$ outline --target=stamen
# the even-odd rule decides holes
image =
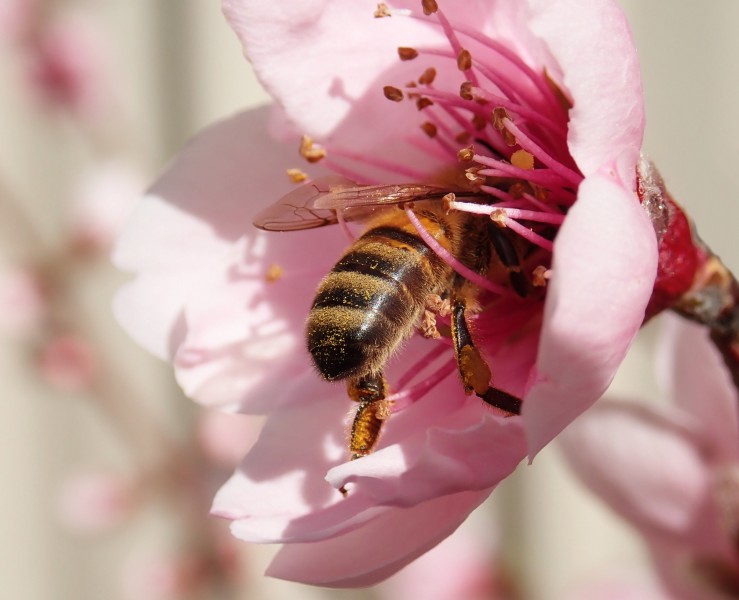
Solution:
[[[284,270],[278,263],[273,263],[267,270],[265,274],[265,279],[267,283],[273,283],[281,279],[284,274]]]
[[[418,82],[423,85],[431,85],[434,81],[436,77],[437,71],[432,67],[426,69],[419,79]]]
[[[531,283],[536,287],[542,287],[546,286],[548,281],[551,277],[551,271],[544,266],[539,264],[532,272]]]
[[[399,379],[396,386],[397,389],[401,390],[407,386],[413,379],[435,360],[449,351],[449,346],[445,346],[444,344],[432,344],[433,348],[412,365],[407,370]]]
[[[313,139],[306,135],[303,135],[301,139],[299,150],[300,155],[310,163],[315,163],[325,158],[326,154],[326,150],[322,147],[320,145],[314,144]]]
[[[438,131],[437,126],[433,123],[428,121],[421,124],[421,128],[428,137],[432,138],[436,137]]]
[[[452,200],[447,203],[450,209],[457,210],[473,214],[488,215],[503,214],[506,218],[505,223],[507,226],[507,219],[517,219],[559,225],[564,221],[565,215],[514,208],[506,207],[502,207],[498,205],[491,206],[461,201]]]
[[[445,262],[450,266],[459,274],[479,287],[487,290],[499,295],[510,295],[511,291],[506,287],[495,283],[483,277],[466,266],[458,260],[433,237],[426,229],[411,208],[406,206],[404,209],[408,218],[424,242]]]
[[[545,238],[522,225],[513,219],[506,217],[504,221],[506,226],[530,242],[550,252],[553,250],[553,242]]]
[[[422,4],[423,12],[426,16],[428,16],[438,11],[438,5],[436,0],[422,0]]]
[[[378,3],[376,9],[374,13],[374,18],[381,18],[393,16],[389,9],[388,5],[384,3]]]
[[[534,157],[532,154],[525,150],[520,149],[512,153],[510,160],[511,164],[521,169],[528,170],[533,170],[534,166]]]
[[[402,101],[404,97],[403,92],[399,88],[392,86],[383,86],[383,92],[386,98],[394,102],[398,102]]]
[[[555,187],[563,184],[561,176],[550,169],[540,169],[528,170],[519,168],[511,164],[503,162],[499,160],[476,154],[474,158],[475,161],[490,168],[481,170],[480,174],[488,176],[501,176],[518,178],[548,187]]]
[[[386,401],[390,404],[392,413],[397,413],[407,408],[422,398],[450,375],[457,370],[456,360],[452,359],[443,366],[435,373],[423,381],[410,388],[398,392],[387,397]]]
[[[466,72],[472,68],[472,58],[470,53],[467,49],[462,49],[457,57],[457,66],[460,71]]]
[[[408,61],[417,58],[419,53],[416,49],[409,47],[399,47],[397,50],[401,61]]]
[[[287,168],[286,173],[291,182],[297,184],[305,182],[308,178],[308,175],[303,171],[297,168]]]
[[[416,103],[417,108],[419,111],[423,109],[433,105],[433,101],[429,98],[424,96],[424,97],[419,98]]]
[[[575,186],[577,186],[583,181],[583,176],[569,168],[553,157],[519,129],[509,117],[503,118],[503,126],[515,136],[519,145],[537,158],[545,165],[564,179]]]

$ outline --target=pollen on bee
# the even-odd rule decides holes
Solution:
[[[389,9],[388,5],[384,3],[378,3],[376,9],[374,13],[374,17],[377,18],[389,17],[393,15],[392,14]]]
[[[472,68],[472,59],[471,54],[467,49],[462,49],[457,57],[457,66],[460,71],[466,71]]]
[[[398,47],[397,51],[400,59],[403,61],[407,61],[412,60],[418,57],[418,51],[411,47]]]
[[[297,184],[301,183],[307,180],[308,176],[305,172],[297,168],[290,168],[286,170],[286,173],[291,182]]]
[[[279,264],[273,263],[267,270],[264,277],[268,283],[273,283],[281,279],[284,274],[284,270]]]
[[[315,144],[310,136],[303,135],[301,139],[299,151],[300,155],[310,163],[316,163],[323,159],[326,155],[326,150],[319,145]]]
[[[399,88],[392,86],[384,86],[383,89],[384,96],[389,100],[395,102],[399,102],[403,100],[404,96],[403,92]]]
[[[418,80],[419,84],[426,85],[431,85],[434,81],[436,77],[437,71],[432,67],[428,67],[423,73]]]
[[[490,385],[491,371],[477,349],[473,346],[465,346],[460,350],[459,361],[460,373],[462,374],[465,391],[470,395],[473,390],[476,394],[481,395],[487,391]]]
[[[547,285],[547,283],[551,276],[551,270],[542,265],[538,265],[532,272],[532,276],[531,280],[532,284],[536,287],[543,287]]]
[[[437,12],[438,10],[438,5],[436,0],[422,0],[422,6],[424,14],[428,16]]]
[[[421,128],[428,137],[433,138],[437,135],[437,127],[434,123],[427,121],[420,125]]]
[[[510,160],[511,164],[521,169],[528,170],[532,170],[534,167],[534,156],[526,150],[520,149],[512,153]]]

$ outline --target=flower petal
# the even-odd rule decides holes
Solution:
[[[286,545],[277,554],[268,568],[266,574],[274,577],[328,587],[362,587],[372,585],[390,576],[451,534],[464,520],[489,494],[490,490],[441,497],[408,509],[391,509],[362,527],[348,533],[319,542]]]
[[[113,306],[122,326],[142,345],[160,357],[171,357],[182,340],[182,310],[192,294],[207,287],[225,265],[229,265],[233,242],[253,230],[251,219],[256,212],[288,191],[291,185],[284,170],[293,164],[294,148],[273,141],[266,131],[269,108],[259,108],[218,123],[195,137],[183,150],[135,210],[114,251],[113,260],[120,268],[136,273],[138,278],[123,289]]]
[[[625,14],[615,0],[529,0],[533,14],[531,28],[547,42],[564,75],[564,83],[574,101],[570,116],[568,143],[572,155],[585,177],[595,173],[604,165],[616,160],[621,177],[634,179],[633,169],[638,159],[645,125],[642,84],[637,53]]]
[[[634,403],[603,400],[559,437],[567,459],[579,477],[617,512],[637,527],[643,534],[656,539],[682,541],[691,535],[697,542],[712,538],[710,500],[711,486],[709,470],[694,432],[667,414],[649,410]]]
[[[663,315],[664,330],[658,349],[660,378],[668,396],[680,407],[694,416],[697,426],[701,428],[705,444],[712,449],[718,460],[735,461],[739,458],[739,447],[736,442],[739,437],[739,403],[736,392],[724,363],[717,351],[710,341],[707,329],[672,315]]]
[[[570,211],[555,241],[552,267],[533,386],[525,398],[523,410],[529,444],[529,456],[533,456],[576,417],[596,401],[607,388],[642,322],[655,277],[657,260],[656,239],[650,222],[633,194],[609,174],[601,173],[584,181],[579,188],[578,199]]]

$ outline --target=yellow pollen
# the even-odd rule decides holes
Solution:
[[[284,270],[279,264],[273,263],[267,270],[265,274],[265,280],[269,283],[273,283],[281,279],[284,274]]]
[[[436,70],[432,67],[426,69],[418,80],[419,84],[426,85],[431,85],[435,79],[437,74]]]
[[[536,287],[543,287],[547,285],[547,283],[551,276],[551,271],[542,265],[539,265],[533,270],[532,275],[532,284]]]
[[[474,150],[472,145],[466,147],[459,150],[457,154],[458,158],[461,162],[471,162],[474,157]]]
[[[310,163],[315,163],[324,158],[326,154],[326,150],[319,145],[315,144],[310,136],[303,135],[301,139],[299,151],[300,155]]]
[[[383,92],[386,98],[394,102],[399,102],[403,100],[404,96],[402,90],[396,87],[390,86],[383,86]]]
[[[399,57],[402,61],[407,61],[412,60],[418,57],[418,52],[416,49],[409,47],[400,47],[397,49]]]
[[[424,14],[428,16],[438,11],[438,5],[436,0],[422,0],[422,6]]]
[[[286,170],[286,173],[291,182],[297,184],[306,181],[308,177],[306,173],[301,170],[297,168],[290,168]]]
[[[470,53],[467,49],[462,49],[459,54],[457,58],[457,66],[460,71],[466,71],[472,68],[472,58]]]
[[[433,101],[426,97],[422,97],[417,100],[416,105],[418,109],[419,110],[423,110],[423,109],[433,105]]]
[[[498,209],[491,212],[490,217],[491,220],[504,229],[506,226],[506,215],[505,211]]]
[[[374,15],[375,18],[380,18],[393,16],[392,15],[386,3],[378,3]]]
[[[393,401],[381,400],[377,402],[375,410],[375,416],[380,420],[387,420],[392,414],[391,410],[394,403]]]
[[[528,170],[532,170],[534,167],[534,158],[532,154],[525,150],[520,149],[512,153],[510,161],[512,165],[521,169]]]
[[[435,124],[428,121],[421,124],[421,128],[428,137],[433,138],[437,135],[437,128]]]

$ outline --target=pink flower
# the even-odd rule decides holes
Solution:
[[[258,441],[214,501],[214,513],[234,520],[231,531],[243,540],[285,544],[267,571],[274,576],[327,586],[361,586],[386,578],[449,535],[527,455],[532,456],[603,393],[643,320],[656,271],[656,235],[635,194],[636,167],[643,131],[642,93],[636,55],[624,16],[612,0],[540,0],[452,4],[449,12],[423,16],[417,2],[403,2],[390,18],[374,19],[372,2],[283,2],[277,10],[265,2],[225,1],[224,9],[262,81],[281,106],[269,115],[263,108],[215,125],[190,143],[137,209],[116,250],[116,263],[138,276],[116,299],[117,316],[137,340],[172,363],[186,393],[202,403],[268,415]],[[374,454],[347,463],[345,416],[350,405],[343,386],[332,386],[317,377],[303,338],[304,322],[319,280],[334,265],[347,241],[339,227],[281,235],[256,232],[248,226],[254,215],[290,190],[284,169],[294,166],[295,130],[316,138],[325,158],[310,169],[312,178],[334,171],[361,183],[433,183],[455,170],[482,185],[480,194],[501,197],[494,216],[506,225],[527,257],[522,266],[528,278],[538,265],[552,277],[524,299],[511,292],[506,279],[482,281],[483,301],[493,307],[476,315],[474,327],[479,346],[492,367],[494,385],[523,399],[523,416],[507,418],[464,396],[448,344],[414,336],[387,369],[396,409]],[[382,94],[422,94],[421,112],[412,101],[392,105]],[[417,49],[417,60],[398,61],[398,47]],[[480,204],[458,203],[452,207],[463,212],[479,209]]]
[[[734,597],[739,586],[739,443],[737,396],[721,358],[709,341],[706,330],[673,317],[669,322],[662,344],[661,377],[670,405],[647,406],[628,401],[603,401],[568,430],[561,439],[570,464],[586,485],[643,534],[653,554],[656,565],[669,591],[679,598],[705,600]]]
[[[63,392],[76,392],[90,388],[98,374],[99,368],[98,358],[95,354],[94,350],[86,340],[74,334],[59,334],[49,338],[42,347],[37,358],[37,367],[42,378],[50,385]]]

